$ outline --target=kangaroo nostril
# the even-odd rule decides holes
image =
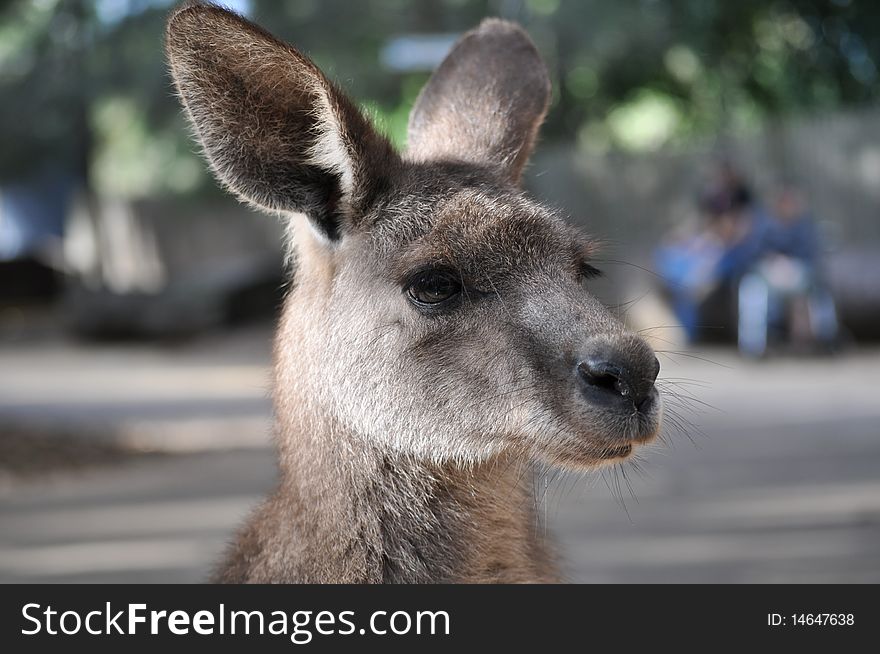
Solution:
[[[582,379],[587,385],[604,389],[615,392],[625,397],[630,394],[630,389],[624,378],[621,368],[616,365],[606,361],[598,361],[588,360],[581,362],[578,366],[578,371]]]
[[[659,373],[659,362],[655,356],[637,366],[635,361],[629,364],[619,364],[614,360],[596,356],[586,358],[577,364],[577,373],[591,402],[613,400],[624,400],[630,402],[637,410],[647,410],[651,403],[655,381]]]

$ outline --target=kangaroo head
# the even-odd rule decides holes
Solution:
[[[659,428],[661,405],[654,383],[660,367],[650,347],[615,320],[589,291],[591,240],[522,192],[518,182],[547,108],[550,90],[547,72],[527,34],[511,23],[488,19],[458,42],[423,90],[411,113],[407,151],[400,155],[306,56],[236,15],[212,6],[196,4],[180,9],[169,22],[167,45],[174,79],[210,165],[220,181],[242,200],[289,220],[297,273],[279,325],[276,356],[276,403],[280,421],[292,428],[309,428],[305,415],[315,416],[379,447],[428,460],[474,463],[506,450],[580,468],[628,456],[633,445],[651,440]]]

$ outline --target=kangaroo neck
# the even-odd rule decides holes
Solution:
[[[452,463],[438,464],[416,460],[409,456],[380,449],[314,411],[290,421],[278,419],[281,478],[276,501],[290,509],[277,528],[296,531],[297,557],[317,560],[328,578],[375,582],[440,582],[506,580],[529,580],[543,557],[537,556],[538,540],[529,470],[511,456],[501,456],[466,468]]]

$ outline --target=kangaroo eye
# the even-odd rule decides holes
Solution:
[[[461,292],[461,283],[449,273],[444,271],[430,271],[419,274],[406,290],[410,300],[419,305],[437,305],[449,301]]]

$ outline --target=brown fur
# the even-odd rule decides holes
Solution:
[[[658,370],[650,347],[624,329],[584,287],[592,243],[549,210],[525,196],[517,185],[549,102],[548,73],[526,33],[511,23],[489,19],[461,39],[421,93],[411,116],[408,151],[399,155],[304,55],[232,13],[196,2],[176,11],[169,21],[167,47],[174,80],[217,179],[243,200],[283,216],[289,223],[296,274],[276,332],[274,397],[280,476],[278,487],[246,523],[216,578],[229,582],[532,582],[558,579],[534,509],[529,467],[534,460],[588,469],[628,455],[632,446],[651,439],[659,427],[661,407],[653,382]],[[448,301],[425,305],[411,291],[439,275],[453,282]]]

